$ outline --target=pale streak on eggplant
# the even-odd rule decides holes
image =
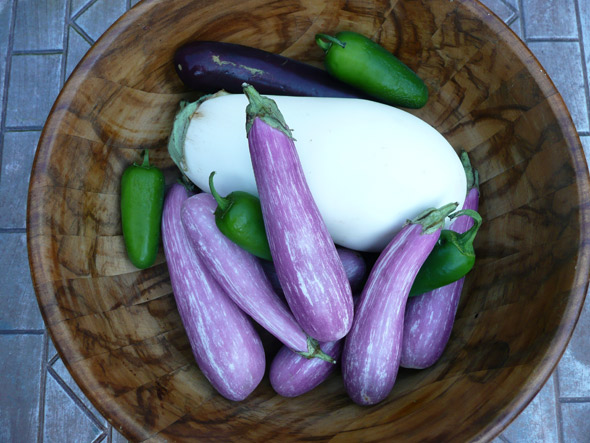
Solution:
[[[394,386],[400,364],[404,314],[407,297],[416,274],[439,237],[440,229],[431,234],[423,234],[421,224],[410,224],[403,228],[382,253],[370,274],[359,303],[351,331],[346,339],[342,357],[344,382],[349,395],[356,403],[366,405],[378,403],[386,397]]]
[[[410,298],[407,303],[404,322],[404,333],[400,366],[408,368],[423,369],[433,365],[441,357],[450,337],[461,295],[465,278],[464,278],[436,290]],[[473,218],[466,216],[458,216],[451,224],[450,229],[460,233],[467,231],[473,226]],[[469,192],[461,209],[478,210],[479,192],[475,186]]]
[[[317,340],[326,342],[340,339],[348,332],[352,323],[352,294],[347,277],[335,247],[307,185],[294,143],[286,134],[255,118],[248,134],[251,156],[270,246],[278,277],[289,305],[295,317],[305,332]]]
[[[185,201],[181,213],[182,223],[197,253],[213,272],[215,278],[230,297],[240,308],[292,350],[300,352],[308,352],[307,337],[287,307],[275,292],[262,267],[257,258],[238,246],[222,234],[216,226],[214,211],[218,205],[212,195],[203,193],[194,196]]]
[[[181,185],[175,184],[170,190],[165,200],[162,224],[162,235],[173,291],[177,306],[197,363],[202,372],[220,394],[231,400],[243,400],[254,390],[263,377],[265,368],[265,358],[261,340],[246,315],[231,301],[204,267],[195,253],[183,229],[180,218],[180,208],[182,203],[189,195]]]

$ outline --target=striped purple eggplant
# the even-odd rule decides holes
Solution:
[[[219,393],[228,399],[237,401],[245,399],[259,384],[264,374],[266,364],[264,350],[260,339],[249,319],[226,294],[197,256],[181,223],[181,205],[190,196],[182,185],[174,184],[169,191],[164,202],[162,225],[162,234],[164,249],[176,304],[190,343],[195,359],[201,371]]]
[[[408,300],[405,313],[402,350],[400,366],[407,368],[422,369],[433,365],[441,356],[449,340],[456,314],[465,278],[462,278],[450,284],[427,293],[412,297]],[[472,169],[466,153],[462,153],[461,157],[467,172],[469,190],[463,205],[462,209],[478,210],[479,202],[478,175],[476,170]],[[449,228],[459,233],[467,232],[475,223],[471,217],[462,215],[454,219]]]
[[[296,397],[312,390],[324,381],[336,370],[337,366],[326,361],[318,359],[307,359],[293,352],[288,348],[283,346],[274,358],[270,366],[269,376],[271,385],[278,394],[284,397]],[[343,340],[321,343],[321,350],[336,361],[339,360],[343,345]]]
[[[353,293],[361,289],[366,275],[367,265],[363,255],[356,251],[346,248],[337,246],[336,249],[343,266]],[[266,260],[259,260],[262,266],[275,291],[278,293],[282,293],[282,289],[273,263]]]
[[[252,164],[271,252],[279,280],[287,301],[296,319],[306,333],[321,342],[335,341],[345,336],[351,327],[353,316],[353,304],[351,290],[344,268],[328,231],[307,184],[290,130],[273,100],[260,96],[252,86],[245,84],[244,90],[250,102],[246,109],[247,119],[246,127]]]
[[[342,357],[342,365],[345,388],[354,402],[361,405],[371,405],[382,401],[393,388],[399,367],[401,352],[405,305],[415,276],[439,238],[446,217],[458,206],[455,202],[438,209],[432,209],[409,221],[381,253],[370,273],[357,308],[352,328],[345,341]]]
[[[321,352],[316,341],[307,336],[298,324],[288,308],[273,290],[257,258],[227,238],[217,227],[214,213],[217,207],[217,203],[211,194],[201,193],[191,197],[183,203],[181,211],[181,221],[189,238],[201,260],[227,294],[240,308],[268,331],[290,348],[307,358],[323,358],[333,363],[332,359]]]
[[[317,359],[306,359],[283,346],[275,356],[270,366],[269,376],[271,385],[278,394],[285,397],[296,397],[312,390],[324,381],[336,370],[337,366]],[[320,344],[323,351],[337,362],[340,357],[344,343],[343,339],[339,340]],[[355,307],[358,302],[360,296],[353,296]]]

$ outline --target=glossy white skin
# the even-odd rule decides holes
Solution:
[[[307,182],[332,238],[336,244],[360,251],[381,251],[401,228],[404,223],[429,208],[462,201],[466,193],[466,180],[464,170],[458,155],[441,134],[425,122],[402,110],[372,101],[355,99],[272,96],[295,136],[297,149]],[[216,188],[222,196],[238,189],[258,195],[249,154],[245,128],[245,111],[248,101],[244,94],[229,94],[204,101],[193,117],[187,131],[185,146],[186,175],[201,189],[209,192],[208,177],[212,171],[216,171]]]

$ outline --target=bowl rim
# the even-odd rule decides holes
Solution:
[[[27,197],[26,228],[27,252],[33,287],[46,328],[60,357],[76,383],[96,409],[120,432],[127,438],[133,439],[133,427],[123,427],[132,423],[139,428],[142,424],[125,414],[126,420],[121,420],[121,409],[117,407],[116,402],[108,402],[95,396],[84,380],[83,376],[72,369],[67,359],[64,344],[66,340],[60,340],[44,309],[38,289],[44,269],[37,264],[32,245],[41,234],[34,232],[30,226],[31,194],[38,187],[34,178],[37,170],[43,167],[40,158],[41,148],[52,143],[52,124],[56,118],[55,110],[70,102],[67,94],[85,79],[82,67],[91,68],[107,49],[142,16],[167,0],[141,0],[116,20],[96,41],[78,63],[62,87],[49,113],[42,130],[33,161]],[[504,409],[496,420],[482,427],[478,434],[472,436],[472,441],[492,441],[527,407],[551,376],[566,349],[581,314],[590,281],[590,211],[580,205],[580,239],[575,273],[569,299],[562,316],[576,320],[566,326],[560,325],[547,348],[543,361],[529,377],[533,388],[521,391]],[[577,130],[563,98],[537,58],[517,34],[492,11],[479,0],[452,0],[466,8],[488,26],[517,53],[534,80],[546,91],[550,91],[555,100],[550,102],[550,107],[554,114],[563,116],[558,122],[578,178],[576,182],[579,196],[590,195],[590,175]],[[524,55],[530,60],[524,62]]]

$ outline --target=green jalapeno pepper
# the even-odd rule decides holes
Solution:
[[[471,216],[474,220],[474,225],[467,231],[460,234],[451,230],[442,230],[439,240],[417,274],[410,292],[409,297],[422,294],[447,285],[462,278],[473,268],[475,261],[473,242],[483,219],[476,211],[465,209],[451,214],[451,218],[463,215]]]
[[[428,97],[428,89],[422,80],[407,66],[391,53],[377,43],[362,35],[351,31],[342,31],[333,36],[318,33],[315,38],[316,42],[325,52],[325,68],[331,75],[348,84],[387,104],[411,108],[420,108],[426,104]]]
[[[217,193],[213,184],[214,171],[209,175],[209,186],[212,194],[218,205],[215,211],[215,221],[218,228],[225,236],[242,248],[256,256],[266,260],[272,260],[269,246],[264,224],[260,201],[256,196],[242,191],[235,191],[229,194],[225,197],[222,197]]]
[[[164,197],[165,185],[164,175],[161,170],[154,166],[149,164],[149,157],[148,150],[145,150],[142,165],[134,164],[124,170],[121,181],[121,216],[123,235],[128,257],[135,267],[144,269],[152,265],[155,261],[160,241],[161,220]]]

